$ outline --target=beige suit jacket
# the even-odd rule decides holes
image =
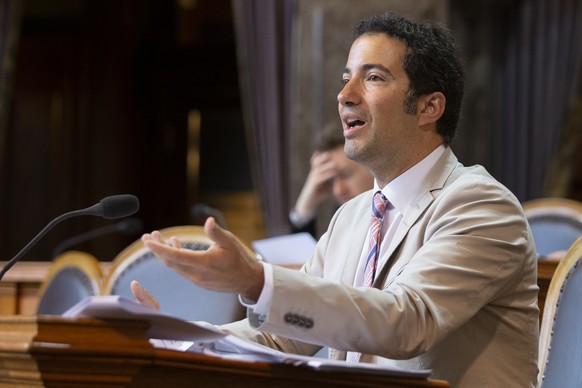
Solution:
[[[368,227],[372,191],[364,193],[341,207],[334,216],[327,231],[318,242],[315,254],[299,272],[274,266],[274,291],[271,308],[265,317],[249,312],[249,320],[224,327],[236,334],[288,352],[313,355],[318,349],[308,343],[330,346],[330,359],[345,359],[347,350],[363,352],[361,361],[383,364],[410,369],[433,369],[432,378],[445,379],[454,387],[528,387],[536,385],[538,340],[537,261],[532,235],[519,202],[510,191],[494,179],[481,166],[463,167],[448,147],[428,176],[404,215],[388,251],[389,261],[379,272],[373,288],[356,288],[352,286]]]

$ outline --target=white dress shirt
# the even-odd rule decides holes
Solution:
[[[378,268],[382,267],[388,259],[384,253],[385,253],[402,217],[415,193],[419,188],[421,183],[445,150],[445,146],[441,145],[421,161],[386,185],[384,188],[380,188],[376,180],[374,183],[374,192],[381,190],[382,192],[391,203],[385,214],[382,231],[383,236],[380,251]],[[264,269],[264,277],[265,283],[259,298],[257,302],[240,298],[241,303],[245,306],[253,309],[256,314],[263,315],[267,314],[271,304],[273,292],[273,274],[271,264],[262,262]],[[368,245],[364,244],[353,285],[357,287],[362,286],[367,254],[368,254]],[[366,240],[369,241],[369,231]]]

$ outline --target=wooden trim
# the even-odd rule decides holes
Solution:
[[[304,366],[262,362],[248,362],[223,359],[200,354],[153,348],[147,338],[148,323],[141,321],[117,320],[109,321],[42,316],[38,317],[0,317],[0,385],[23,386],[75,386],[166,387],[197,386],[213,388],[254,386],[318,388],[325,387],[449,387],[446,381],[421,378],[394,377],[351,371],[335,371],[323,372]]]
[[[558,264],[551,280],[547,293],[540,330],[539,353],[539,360],[538,364],[539,368],[539,382],[543,376],[549,352],[555,316],[561,291],[569,273],[573,267],[577,265],[582,256],[582,237],[580,237],[571,247],[563,259]]]
[[[527,218],[536,217],[540,215],[555,214],[567,216],[580,222],[582,222],[582,203],[575,200],[564,198],[542,198],[538,199],[527,201],[522,204],[524,210]]]
[[[108,273],[103,282],[101,294],[105,295],[109,295],[116,281],[123,272],[138,258],[147,251],[141,239],[131,244],[117,255],[112,262],[112,265]],[[185,226],[177,226],[166,228],[159,230],[164,239],[168,240],[173,237],[177,237],[181,242],[190,242],[210,245],[213,242],[206,236],[203,226],[191,225]]]

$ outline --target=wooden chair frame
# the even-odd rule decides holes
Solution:
[[[541,198],[524,202],[522,205],[527,217],[534,217],[540,215],[546,215],[551,211],[552,213],[569,217],[582,223],[582,203],[575,200],[564,198]]]
[[[76,268],[86,275],[92,289],[95,290],[95,295],[99,295],[100,293],[103,274],[98,260],[92,255],[83,251],[70,250],[72,251],[67,251],[57,256],[50,266],[47,274],[39,289],[38,295],[39,295],[35,309],[37,311],[48,288],[57,275],[67,268]]]
[[[555,318],[559,305],[560,297],[565,283],[572,269],[577,266],[582,259],[582,236],[570,248],[565,256],[559,263],[550,283],[545,302],[540,330],[538,363],[539,369],[538,380],[540,384],[543,378],[550,351]]]
[[[135,255],[137,257],[136,253],[140,251],[147,251],[141,240],[137,240],[119,253],[113,260],[111,268],[106,276],[102,286],[102,295],[109,295],[112,291],[115,281],[133,262],[126,259]],[[213,241],[207,237],[202,226],[194,225],[187,225],[185,226],[178,226],[170,227],[159,230],[164,239],[168,240],[172,237],[176,237],[182,241],[190,243],[196,243],[204,245],[210,245]]]

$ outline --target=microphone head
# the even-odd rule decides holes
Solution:
[[[127,194],[111,196],[105,198],[100,201],[101,215],[103,218],[110,219],[115,219],[125,217],[134,214],[139,208],[139,201],[136,196]]]

